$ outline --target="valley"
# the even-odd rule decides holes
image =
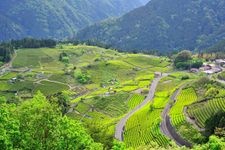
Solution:
[[[225,150],[225,25],[225,0],[106,0],[1,0],[0,5],[0,150],[156,150]]]
[[[59,102],[62,113],[70,118],[79,122],[85,127],[92,138],[97,142],[102,143],[105,149],[110,149],[113,145],[113,138],[123,141],[127,148],[142,149],[146,146],[150,148],[161,147],[161,148],[185,146],[195,148],[198,144],[202,144],[206,142],[208,137],[213,131],[206,128],[208,120],[216,113],[224,109],[223,99],[225,91],[223,88],[225,85],[220,77],[217,80],[217,74],[209,77],[203,72],[178,71],[173,66],[170,58],[163,56],[155,56],[138,53],[136,54],[120,52],[119,51],[92,46],[67,44],[57,44],[55,48],[24,48],[16,50],[14,56],[10,62],[1,67],[0,86],[0,93],[6,97],[8,103],[12,103],[19,104],[33,98],[39,91],[45,95],[50,101],[55,100]],[[223,75],[223,73],[219,73],[218,77]]]

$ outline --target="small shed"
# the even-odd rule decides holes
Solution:
[[[162,73],[160,72],[155,72],[154,77],[155,75],[155,78],[163,76],[162,75]]]
[[[8,81],[11,83],[16,83],[17,79],[16,77],[12,78]]]

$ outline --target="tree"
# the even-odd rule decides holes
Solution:
[[[58,93],[57,93],[48,97],[48,98],[52,104],[53,103],[58,104],[59,109],[60,108],[62,115],[65,115],[69,109],[69,105],[70,97],[71,96],[75,93],[68,91],[63,91]]]
[[[68,118],[65,116],[63,117],[59,108],[58,109],[58,104],[51,103],[39,92],[33,99],[23,102],[18,106],[14,110],[15,106],[3,103],[1,99],[0,120],[1,121],[0,128],[0,144],[1,148],[6,149],[25,149],[29,150],[38,149],[54,149],[59,150],[64,149],[81,150],[85,149],[102,150],[102,145],[94,142],[92,138],[88,135],[83,127],[77,122]],[[10,107],[12,109],[7,109]]]
[[[212,98],[216,97],[219,93],[219,90],[213,87],[209,88],[205,94],[205,97],[208,98]]]
[[[126,145],[122,142],[116,140],[115,139],[113,143],[114,145],[112,148],[112,150],[126,150]]]
[[[218,125],[219,128],[221,128],[225,127],[225,120],[224,115],[220,120],[219,124]]]
[[[67,53],[63,52],[61,54],[60,52],[59,61],[61,61],[65,63],[69,63],[69,57]]]
[[[23,38],[25,39],[17,40],[11,40],[10,43],[13,47],[17,49],[20,48],[34,48],[47,47],[52,48],[56,46],[57,42],[51,39],[41,39],[27,38]]]
[[[155,108],[153,103],[151,103],[149,107],[149,111],[152,112]]]
[[[185,62],[192,59],[192,55],[190,51],[186,50],[182,50],[184,51],[179,52],[175,58],[175,62],[174,60],[175,63],[180,62]]]
[[[0,45],[0,61],[3,62],[9,62],[10,61],[13,54],[14,54],[14,50],[11,44],[7,43],[3,43],[1,44]]]
[[[19,125],[20,125],[18,119],[14,118],[12,114],[9,112],[12,111],[12,113],[15,109],[15,106],[10,104],[6,104],[6,99],[1,97],[0,98],[0,148],[5,150],[10,149],[16,148],[18,147],[13,145],[18,145],[18,144],[20,140],[20,136]]]
[[[180,52],[179,52],[175,58],[174,60],[174,64],[176,68],[183,69],[187,69],[190,65],[192,59],[192,55],[190,51],[185,50]]]
[[[82,84],[86,84],[91,82],[91,76],[84,72],[81,71],[83,70],[78,69],[74,72],[74,76],[78,82]]]
[[[185,50],[180,52],[176,55],[176,56],[174,60],[174,66],[179,69],[185,69],[183,70],[190,69],[191,67],[194,68],[199,68],[203,65],[203,61],[200,59],[192,58],[192,55],[190,51]]]
[[[211,136],[209,139],[209,141],[205,144],[196,146],[192,149],[197,150],[224,150],[225,148],[225,142],[223,138],[219,138],[215,136]]]
[[[104,145],[104,149],[108,149],[112,148],[114,144],[113,142],[113,138],[112,134],[108,133],[109,129],[106,125],[104,125],[97,123],[94,121],[91,122],[86,125],[86,126],[88,130],[88,132],[91,136],[96,142],[100,142]]]
[[[221,110],[219,111],[213,116],[207,120],[206,121],[205,125],[206,131],[208,131],[209,134],[213,134],[216,128],[216,127],[220,127],[218,126],[223,124],[223,117],[225,117],[225,112],[224,112]]]

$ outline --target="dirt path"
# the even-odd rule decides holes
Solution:
[[[9,60],[11,61],[7,63],[0,67],[0,76],[2,76],[6,73],[9,72],[12,67],[12,64],[15,59],[17,56],[16,50],[15,53],[11,60]]]
[[[153,80],[151,85],[150,88],[149,92],[147,96],[143,102],[137,106],[123,117],[118,123],[116,126],[115,134],[115,138],[121,141],[123,141],[123,136],[125,125],[128,119],[136,112],[145,106],[149,102],[153,100],[156,88],[161,78],[167,76],[167,74],[163,74],[162,77],[158,77]]]
[[[216,81],[220,83],[225,85],[225,81],[224,80],[216,79]]]
[[[73,88],[72,86],[66,83],[61,82],[59,81],[55,81],[47,79],[43,79],[39,80],[33,83],[40,84],[41,84],[42,81],[45,81],[53,83],[60,84],[68,86],[71,91]]]
[[[171,102],[174,103],[176,102],[176,99],[181,90],[182,90],[183,86],[180,87],[180,88],[175,91],[171,97],[171,100],[164,109],[164,111],[162,113],[162,117],[163,119],[160,125],[160,129],[162,133],[171,139],[176,142],[177,145],[181,146],[192,147],[191,143],[190,143],[182,138],[176,131],[176,130],[172,125],[170,121],[170,118],[168,114],[172,106]]]

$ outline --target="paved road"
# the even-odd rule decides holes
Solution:
[[[162,115],[163,121],[161,123],[160,128],[163,133],[168,137],[171,139],[173,139],[173,137],[170,132],[168,128],[167,129],[166,121],[166,117],[168,114],[171,108],[171,104],[169,102],[165,108],[164,107],[164,112],[163,110],[161,117]],[[171,98],[171,101],[174,102],[176,101],[176,98],[180,91],[180,89],[178,90],[176,90],[173,94]]]
[[[121,141],[123,141],[123,136],[125,125],[128,119],[136,112],[142,108],[149,102],[153,100],[155,91],[159,81],[160,81],[161,78],[165,76],[167,76],[167,74],[163,74],[162,77],[159,77],[158,77],[153,80],[151,85],[150,88],[149,92],[147,96],[143,102],[137,106],[127,114],[120,120],[116,126],[115,137],[117,139]]]
[[[216,81],[220,83],[225,85],[225,81],[224,80],[216,79]]]
[[[185,140],[177,133],[175,128],[172,125],[170,121],[170,116],[169,118],[168,114],[172,106],[171,103],[168,103],[166,107],[165,107],[163,112],[162,113],[162,117],[163,119],[160,125],[160,129],[162,133],[171,139],[176,142],[177,145],[181,146],[192,147],[192,146],[189,142]],[[181,90],[182,90],[183,86],[181,87],[175,91],[171,97],[171,100],[174,104],[176,101],[176,99]]]

